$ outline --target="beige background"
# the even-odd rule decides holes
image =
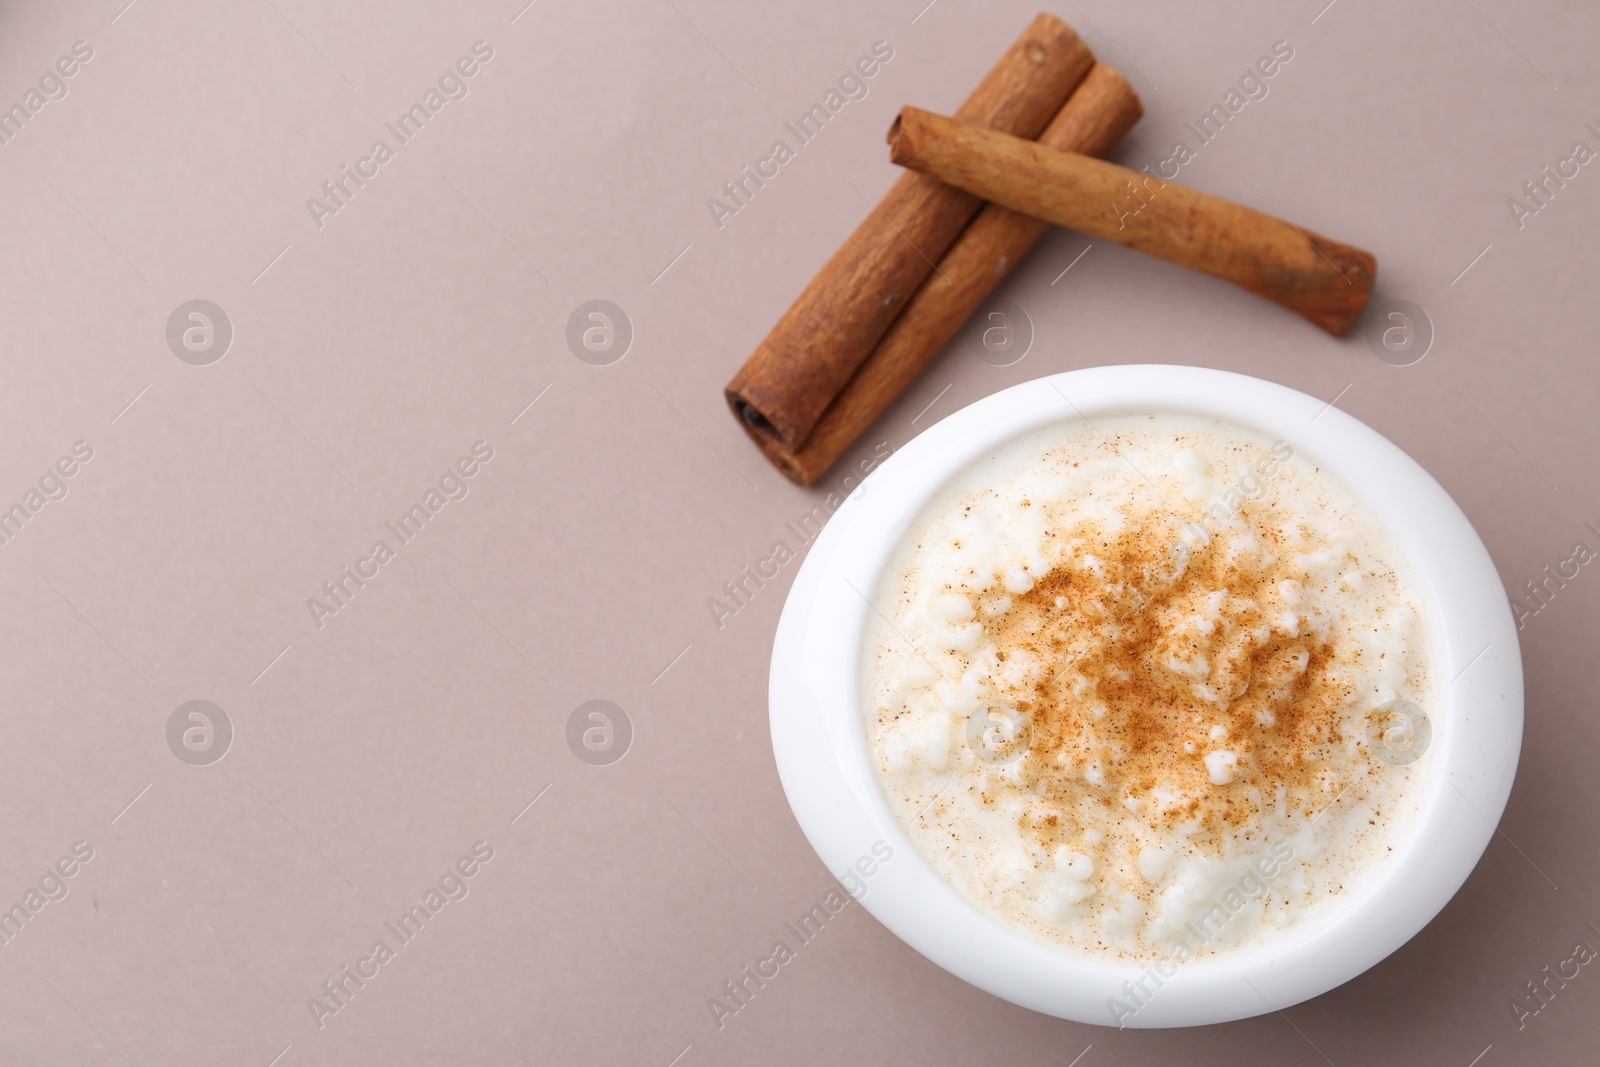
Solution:
[[[95,454],[0,552],[0,906],[19,901],[78,840],[95,855],[0,951],[0,1062],[7,1064],[344,1064],[1141,1063],[1592,1063],[1600,978],[1587,967],[1520,1029],[1509,1001],[1582,940],[1600,948],[1595,639],[1600,581],[1587,567],[1523,631],[1529,717],[1521,773],[1499,836],[1459,896],[1416,940],[1352,983],[1282,1015],[1187,1032],[1121,1033],[1031,1015],[949,978],[851,907],[721,1030],[706,1003],[833,885],[791,818],[772,766],[764,697],[770,640],[794,566],[718,630],[705,603],[816,503],[763,464],[724,410],[719,387],[894,175],[881,135],[902,102],[951,111],[1036,9],[959,0],[747,5],[706,0],[406,2],[32,0],[0,6],[0,103],[16,102],[80,39],[95,55],[0,153],[0,506],[10,507],[79,439]],[[1600,512],[1591,328],[1600,171],[1587,166],[1519,231],[1505,202],[1600,120],[1592,5],[1472,0],[1123,5],[1054,6],[1141,91],[1148,113],[1118,158],[1153,163],[1279,39],[1296,55],[1181,179],[1376,251],[1382,295],[1426,308],[1438,338],[1421,363],[1397,368],[1241,292],[1111,247],[1053,232],[997,295],[1025,307],[1038,335],[1025,360],[997,369],[954,344],[867,437],[860,456],[1012,382],[1092,363],[1169,360],[1250,372],[1332,400],[1388,435],[1437,476],[1479,527],[1509,589],[1562,560]],[[895,56],[821,135],[719,231],[704,203],[880,39]],[[319,230],[305,205],[479,39],[495,50],[468,86]],[[305,605],[479,439],[495,458],[320,630]],[[319,1031],[306,1003],[480,839],[494,858]],[[207,767],[180,762],[163,733],[175,707],[196,697],[221,705],[236,732],[225,758]],[[563,339],[571,311],[597,297],[624,307],[636,336],[620,363],[587,366]],[[626,759],[597,768],[568,751],[568,715],[596,697],[623,707],[635,731]],[[192,367],[167,348],[168,315],[197,297],[224,308],[235,336],[220,362]]]

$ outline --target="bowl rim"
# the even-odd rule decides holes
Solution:
[[[810,548],[785,602],[774,642],[769,689],[770,725],[780,780],[801,828],[814,848],[863,906],[901,939],[949,972],[1001,998],[1044,1013],[1088,1023],[1138,1027],[1206,1024],[1279,1010],[1340,985],[1401,947],[1450,901],[1488,846],[1508,799],[1520,749],[1523,701],[1520,653],[1509,603],[1487,550],[1461,509],[1423,468],[1379,433],[1327,402],[1263,379],[1207,368],[1152,363],[1070,370],[1025,382],[979,400],[930,427],[883,462],[840,506]],[[1234,423],[1287,442],[1335,476],[1371,510],[1405,557],[1426,615],[1440,704],[1431,714],[1436,765],[1415,822],[1394,854],[1346,900],[1262,945],[1196,959],[1168,973],[1137,962],[1094,958],[1039,941],[992,918],[950,886],[922,856],[886,803],[861,723],[859,676],[863,635],[880,574],[907,528],[951,480],[993,450],[1047,425],[1136,413],[1190,414]]]

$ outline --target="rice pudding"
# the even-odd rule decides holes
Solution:
[[[1070,422],[1024,437],[969,468],[925,507],[891,557],[873,597],[862,671],[864,725],[885,793],[917,848],[960,893],[1002,922],[1073,950],[1136,958],[1202,955],[1264,940],[1353,892],[1403,839],[1425,792],[1434,686],[1428,630],[1400,559],[1374,517],[1345,487],[1283,443],[1234,424],[1163,413]]]

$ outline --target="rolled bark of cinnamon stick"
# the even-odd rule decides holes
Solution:
[[[803,292],[724,390],[729,404],[758,444],[773,442],[791,450],[800,447],[832,400],[850,379],[942,255],[983,204],[979,198],[922,174],[904,174]],[[1043,13],[1022,34],[957,112],[960,119],[1030,139],[1040,133],[1094,64],[1093,55],[1067,23]]]
[[[890,131],[891,161],[940,179],[996,203],[1226,280],[1298,313],[1335,336],[1343,336],[1364,309],[1375,282],[1376,261],[1370,253],[1299,228],[1285,220],[1139,172],[907,106]]]
[[[799,449],[789,449],[769,438],[757,438],[768,458],[793,481],[805,487],[814,484],[911,383],[1051,225],[1043,220],[993,204],[986,206],[939,261],[938,270],[923,283],[855,375],[826,410]],[[1109,154],[1143,114],[1137,93],[1119,71],[1097,62],[1039,139],[1039,143],[1096,156]]]

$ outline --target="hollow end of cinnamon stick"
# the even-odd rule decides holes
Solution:
[[[797,452],[784,444],[782,432],[758,408],[730,392],[725,392],[725,396],[747,434],[772,464],[791,480],[803,485],[811,484],[804,477],[803,467],[797,462]]]
[[[923,148],[936,139],[945,136],[953,120],[943,115],[910,105],[904,105],[893,121],[886,139],[890,149],[890,162],[910,170],[924,172],[930,169],[930,162]]]
[[[761,434],[775,434],[776,430],[766,416],[744,399],[735,397],[732,402],[735,412],[744,426]]]
[[[1344,337],[1360,318],[1368,303],[1375,286],[1377,274],[1377,262],[1374,256],[1365,250],[1330,239],[1306,230],[1305,237],[1346,283],[1342,292],[1339,286],[1328,286],[1308,295],[1301,306],[1292,306],[1296,312],[1337,337]]]

